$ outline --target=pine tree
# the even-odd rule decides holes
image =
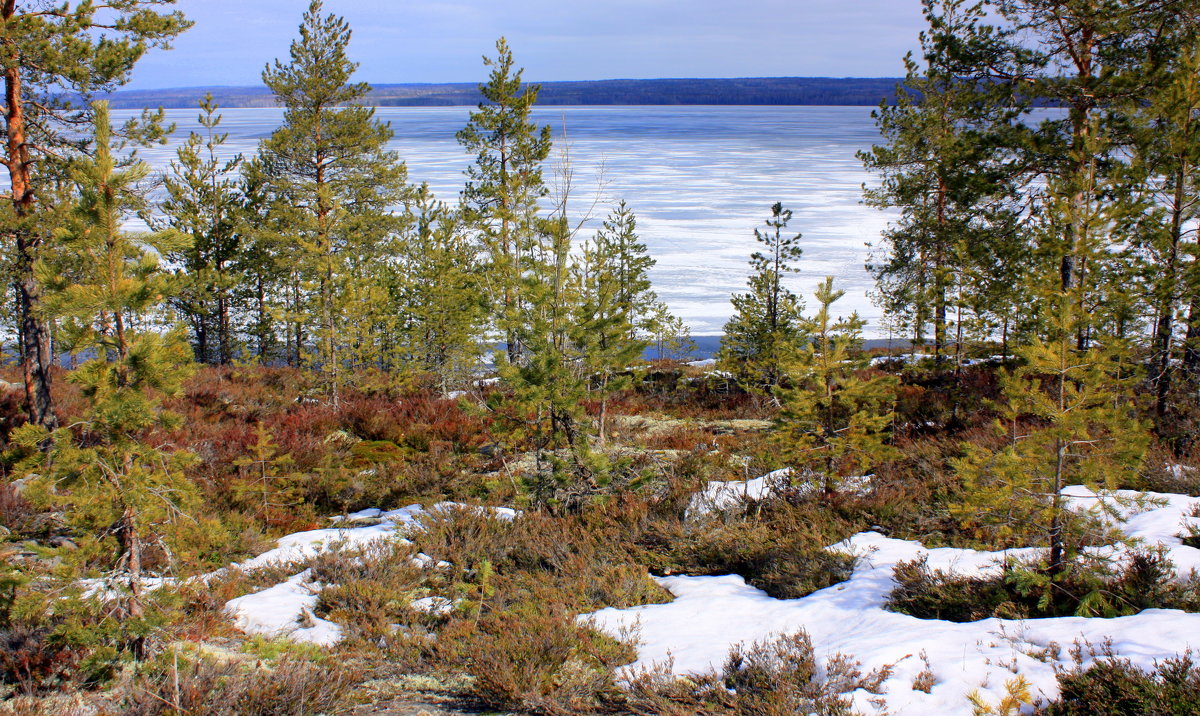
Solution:
[[[460,144],[475,155],[475,163],[466,171],[468,179],[462,197],[466,221],[476,228],[489,257],[488,286],[497,328],[506,344],[507,359],[512,363],[520,362],[523,352],[520,324],[527,299],[522,292],[525,267],[537,239],[539,200],[547,194],[542,173],[542,164],[550,154],[551,130],[548,125],[538,128],[530,117],[540,87],[522,84],[522,69],[514,69],[514,58],[504,37],[496,41],[496,59],[484,58],[484,65],[492,68],[487,82],[478,86],[484,99],[470,115],[468,125],[456,135]]]
[[[389,284],[391,309],[400,320],[397,368],[431,376],[443,392],[467,384],[477,370],[483,353],[487,319],[487,308],[478,245],[470,240],[461,217],[433,196],[426,185],[417,190],[415,228],[400,241],[397,263],[391,273]]]
[[[281,453],[263,422],[259,420],[255,427],[255,443],[249,447],[249,454],[235,459],[233,463],[239,470],[241,479],[234,487],[234,496],[240,503],[254,510],[259,518],[269,524],[274,516],[284,515],[301,503],[298,483],[302,476],[290,471],[294,461],[290,455]]]
[[[272,200],[270,207],[294,248],[291,282],[296,297],[292,321],[310,333],[316,344],[315,362],[325,374],[328,389],[335,399],[342,380],[342,336],[359,308],[348,301],[355,293],[348,288],[363,275],[354,273],[381,258],[380,245],[401,220],[389,211],[406,197],[406,169],[395,153],[386,149],[392,130],[374,117],[374,109],[360,103],[370,89],[367,84],[349,82],[357,66],[346,55],[352,31],[343,18],[322,14],[322,0],[312,0],[300,26],[300,38],[292,43],[288,64],[277,60],[263,71],[263,80],[285,109],[283,125],[261,144],[259,159]],[[305,332],[297,329],[294,348],[299,355],[305,346]]]
[[[653,322],[660,303],[649,278],[649,272],[657,262],[648,253],[647,246],[638,238],[636,215],[622,199],[611,212],[596,235],[594,245],[596,256],[601,258],[596,265],[604,265],[613,283],[613,305],[624,313],[622,320],[628,330],[627,340],[633,341],[648,334],[653,327]]]
[[[540,233],[524,259],[526,269],[521,278],[522,310],[514,332],[522,347],[522,359],[516,363],[501,360],[496,367],[506,391],[497,394],[491,403],[503,421],[499,428],[512,443],[528,442],[532,445],[539,465],[528,486],[533,500],[539,504],[572,508],[603,479],[602,466],[595,461],[583,422],[589,382],[580,348],[582,327],[577,322],[581,291],[577,272],[572,270],[571,254],[572,232],[564,211],[542,221]]]
[[[770,390],[779,384],[785,361],[799,346],[803,337],[800,319],[802,303],[782,282],[787,274],[799,272],[791,263],[799,259],[802,249],[797,245],[801,235],[786,237],[782,234],[793,214],[777,202],[772,208],[764,229],[755,229],[755,239],[766,247],[764,252],[754,252],[750,261],[753,272],[749,279],[749,292],[731,297],[735,312],[726,324],[719,356],[720,362],[740,380],[752,388]]]
[[[898,88],[895,104],[884,103],[873,115],[886,143],[859,155],[867,169],[880,174],[880,187],[864,192],[868,204],[884,209],[900,209],[899,219],[883,234],[883,242],[868,267],[877,280],[878,298],[891,316],[907,316],[915,343],[923,343],[925,326],[932,322],[934,354],[939,360],[946,356],[952,310],[973,309],[981,321],[990,315],[1007,314],[1020,300],[1011,290],[1026,262],[1026,236],[1017,228],[1014,201],[1016,173],[1010,166],[1012,153],[1004,146],[1014,141],[1011,125],[1025,109],[1012,98],[1012,83],[986,80],[987,74],[1012,63],[1011,36],[989,24],[985,4],[966,0],[922,0],[928,29],[920,34],[922,63],[909,54],[905,59],[906,78]]]
[[[161,333],[143,328],[145,316],[159,309],[173,288],[172,276],[161,268],[158,257],[185,248],[188,237],[173,231],[135,235],[122,231],[122,223],[143,205],[136,184],[147,176],[150,168],[142,162],[121,166],[113,155],[107,103],[95,103],[95,155],[72,164],[71,175],[79,188],[78,206],[60,241],[67,252],[86,258],[87,270],[75,284],[54,285],[54,266],[39,265],[42,283],[54,289],[47,295],[55,315],[62,318],[75,350],[95,355],[69,377],[80,386],[88,406],[80,424],[50,432],[30,424],[14,440],[28,449],[51,441],[49,453],[34,456],[47,498],[62,505],[69,521],[90,533],[92,542],[101,548],[113,536],[118,546],[113,572],[123,574],[124,610],[135,655],[141,648],[146,608],[143,596],[143,553],[148,545],[167,545],[171,539],[168,527],[197,501],[196,489],[181,472],[192,456],[147,442],[146,432],[176,424],[175,418],[160,408],[161,397],[177,394],[193,367],[186,341],[180,332]]]
[[[273,210],[274,201],[268,176],[259,157],[255,156],[242,161],[239,193],[243,197],[236,230],[240,240],[240,249],[236,256],[233,273],[243,279],[235,286],[234,299],[245,310],[244,341],[261,364],[280,358],[298,368],[302,360],[298,348],[294,350],[292,337],[299,334],[299,324],[288,318],[299,315],[299,299],[291,290],[295,285],[296,245],[286,239],[287,226],[279,212]],[[280,332],[284,335],[282,351],[280,347]]]
[[[1096,490],[1113,487],[1136,475],[1147,444],[1146,435],[1135,415],[1130,366],[1123,344],[1108,337],[1083,351],[1077,347],[1079,297],[1061,289],[1061,276],[1055,271],[1044,278],[1040,305],[1053,307],[1043,321],[1049,326],[1049,338],[1035,338],[1017,351],[1022,363],[1003,378],[1005,402],[1004,420],[996,428],[1009,439],[999,450],[968,443],[965,456],[953,463],[965,487],[963,501],[951,510],[966,527],[993,544],[1008,544],[1027,531],[1039,535],[1048,547],[1044,601],[1053,602],[1056,584],[1066,579],[1077,562],[1086,538],[1087,519],[1068,507],[1062,488],[1080,483]]]
[[[1152,343],[1151,379],[1155,396],[1155,415],[1161,429],[1168,413],[1179,343],[1183,343],[1184,370],[1195,375],[1200,363],[1190,339],[1200,337],[1200,273],[1196,269],[1200,251],[1192,227],[1200,217],[1200,113],[1200,87],[1195,79],[1200,70],[1200,44],[1195,21],[1181,23],[1172,58],[1158,63],[1148,62],[1147,72],[1159,69],[1147,102],[1137,102],[1130,116],[1136,133],[1131,177],[1149,206],[1139,206],[1139,219],[1149,216],[1149,221],[1140,221],[1140,239],[1150,304],[1155,316]],[[1183,305],[1187,305],[1187,338],[1178,342],[1176,328]]]
[[[632,382],[626,372],[630,366],[640,360],[649,343],[644,336],[654,317],[650,312],[657,302],[647,273],[655,262],[646,252],[646,246],[637,240],[635,215],[622,200],[610,214],[592,241],[584,243],[577,269],[581,294],[576,323],[578,347],[595,394],[599,397],[600,407],[597,430],[599,443],[605,444],[608,398],[614,392],[628,388]]]
[[[683,360],[694,354],[697,345],[692,341],[689,327],[677,316],[671,314],[666,304],[660,301],[655,303],[647,329],[653,341],[657,358],[661,360]]]
[[[24,374],[27,410],[32,422],[51,428],[57,424],[50,388],[50,366],[53,360],[44,313],[42,288],[33,271],[48,238],[43,212],[53,208],[46,202],[66,178],[67,165],[83,146],[77,129],[90,123],[91,105],[78,106],[68,98],[109,92],[128,81],[135,63],[151,48],[164,48],[190,24],[179,12],[163,12],[174,0],[117,0],[101,4],[87,2],[35,3],[9,1],[0,5],[0,53],[5,91],[3,138],[0,157],[8,172],[12,213],[6,216],[5,233],[11,235],[22,367]],[[155,137],[160,127],[153,121],[136,132],[146,139]]]
[[[812,485],[825,500],[834,497],[843,478],[859,475],[893,455],[889,442],[897,382],[893,376],[869,373],[869,361],[861,351],[861,330],[865,322],[856,315],[834,320],[830,308],[845,292],[833,289],[833,277],[827,277],[814,294],[820,306],[815,316],[805,319],[806,331],[812,340],[786,366],[787,388],[778,389],[783,405],[776,435],[784,458],[793,468],[792,483]]]
[[[1033,47],[1018,72],[1025,98],[1067,108],[1066,115],[1043,121],[1029,147],[1029,162],[1044,179],[1046,201],[1062,203],[1061,207],[1040,206],[1037,215],[1047,222],[1038,249],[1045,262],[1057,265],[1062,290],[1070,292],[1078,301],[1077,341],[1081,349],[1089,344],[1095,321],[1088,318],[1091,313],[1115,302],[1103,293],[1101,278],[1120,273],[1107,268],[1110,261],[1121,261],[1119,253],[1112,252],[1130,238],[1113,229],[1114,216],[1107,205],[1118,149],[1129,142],[1121,116],[1128,101],[1142,97],[1156,73],[1145,69],[1145,59],[1160,60],[1171,27],[1179,17],[1194,14],[1187,0],[1165,0],[1131,4],[1122,0],[998,0],[999,14]]]
[[[240,247],[238,228],[242,202],[240,181],[236,174],[242,162],[241,154],[224,160],[219,154],[229,135],[217,131],[221,118],[210,93],[201,102],[198,120],[205,133],[192,132],[179,150],[164,183],[167,196],[160,207],[168,225],[192,237],[187,250],[169,257],[179,263],[186,280],[174,304],[190,323],[197,360],[205,363],[228,364],[234,357],[233,292],[240,279],[233,271]]]

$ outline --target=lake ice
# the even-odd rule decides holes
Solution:
[[[534,112],[537,122],[554,126],[556,146],[569,145],[574,177],[573,205],[582,212],[600,191],[607,204],[623,197],[637,214],[640,234],[658,263],[651,275],[657,292],[697,335],[717,334],[730,313],[729,295],[744,289],[750,253],[757,249],[752,229],[761,225],[777,200],[795,212],[790,229],[803,234],[800,272],[787,282],[811,304],[811,291],[825,275],[834,275],[847,294],[837,306],[842,314],[857,311],[869,321],[866,335],[884,337],[879,311],[867,297],[873,283],[864,268],[870,242],[876,242],[888,219],[883,213],[861,205],[861,184],[871,181],[855,154],[879,140],[868,107],[659,106],[615,107],[542,107]],[[458,144],[454,135],[465,124],[470,107],[408,108],[379,108],[377,117],[390,123],[396,135],[391,145],[407,163],[411,182],[427,182],[442,200],[455,201],[464,181],[463,171],[473,159]],[[228,152],[249,154],[281,122],[281,109],[224,109],[221,130],[229,133]],[[142,150],[142,156],[157,169],[166,169],[178,145],[196,125],[197,110],[170,110],[167,116],[179,126],[169,145]],[[602,202],[586,232],[594,229],[607,211]],[[134,113],[114,112],[115,123]],[[545,174],[552,181],[553,157]]]

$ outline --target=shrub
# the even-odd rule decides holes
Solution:
[[[317,559],[313,566],[313,581],[329,585],[320,591],[315,613],[343,625],[347,638],[381,646],[395,652],[408,643],[410,637],[422,638],[437,620],[435,615],[411,607],[413,600],[429,595],[426,579],[433,576],[414,562],[415,551],[411,545],[399,541],[367,548],[358,556],[341,553]]]
[[[11,685],[24,694],[37,694],[61,688],[69,682],[77,664],[83,655],[81,651],[54,638],[51,628],[25,625],[15,625],[0,631],[0,684]]]
[[[5,531],[0,531],[0,539],[10,532],[23,535],[30,535],[44,526],[39,524],[39,513],[33,504],[21,496],[16,487],[9,483],[0,483],[0,526]]]
[[[1073,669],[1059,672],[1060,697],[1037,712],[1046,716],[1180,716],[1200,714],[1200,667],[1188,653],[1159,663],[1154,671],[1148,672],[1133,665],[1130,661],[1110,656],[1098,660],[1085,669],[1078,665]]]
[[[717,714],[765,716],[790,716],[794,714],[847,715],[852,713],[848,694],[859,689],[878,694],[882,683],[892,672],[887,667],[864,674],[858,663],[842,655],[835,655],[823,664],[816,659],[810,639],[805,631],[747,645],[738,645],[731,650],[721,672],[681,678],[670,673],[670,664],[633,674],[621,695],[619,706],[623,712],[669,716],[683,716],[687,714]]]
[[[654,562],[661,571],[695,574],[739,574],[751,585],[781,599],[795,599],[848,579],[856,563],[854,556],[829,550],[825,547],[856,532],[856,524],[838,513],[836,508],[824,507],[811,500],[789,503],[777,498],[747,505],[745,513],[714,515],[697,522],[660,525],[661,531],[647,536],[653,541],[646,545],[663,554]]]
[[[481,620],[478,633],[470,644],[474,654],[466,668],[473,678],[471,693],[488,707],[503,709],[518,709],[540,714],[564,715],[592,712],[615,698],[617,691],[613,671],[618,665],[632,661],[633,655],[629,647],[581,626],[571,617],[559,614],[532,618],[498,615]]]
[[[1051,584],[1044,565],[1037,563],[1006,562],[997,575],[963,576],[929,568],[925,557],[898,564],[894,570],[895,587],[889,596],[886,608],[920,618],[967,622],[991,617],[1017,619],[1071,616],[1114,617],[1135,614],[1147,608],[1168,608],[1200,612],[1200,585],[1193,579],[1182,583],[1174,580],[1172,564],[1159,552],[1135,552],[1116,568],[1100,563],[1075,562],[1066,575]]]
[[[1189,456],[1192,459],[1182,460],[1161,444],[1149,452],[1140,475],[1139,484],[1127,487],[1149,491],[1200,496],[1200,469],[1194,466],[1198,455]]]
[[[848,661],[839,659],[826,666],[824,678],[818,678],[818,665],[809,636],[802,631],[795,634],[783,636],[773,641],[755,643],[747,647],[737,646],[730,652],[723,669],[723,682],[736,695],[735,700],[739,711],[758,714],[790,714],[794,713],[849,714],[849,701],[841,697],[842,693],[854,690],[862,673]]]
[[[194,716],[275,716],[329,713],[350,706],[349,694],[353,681],[348,671],[335,663],[320,664],[287,658],[273,664],[258,662],[252,665],[201,658],[194,661],[175,661],[172,655],[165,655],[142,671],[124,689],[117,707],[108,714],[128,716],[154,716],[184,713]]]

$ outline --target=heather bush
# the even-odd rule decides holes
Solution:
[[[496,615],[482,619],[474,636],[469,642],[473,656],[467,661],[466,670],[473,678],[471,693],[485,705],[494,708],[525,711],[553,716],[594,712],[615,698],[618,690],[614,676],[615,667],[632,660],[634,656],[631,648],[580,625],[569,615],[559,613],[539,616]]]
[[[1109,655],[1099,659],[1086,668],[1079,664],[1058,674],[1060,693],[1058,699],[1036,711],[1044,716],[1200,716],[1200,667],[1189,653],[1157,663],[1155,669],[1149,672],[1133,665],[1130,661]]]
[[[618,705],[621,712],[650,716],[683,716],[688,713],[739,716],[791,716],[795,714],[816,714],[820,716],[841,716],[853,713],[848,693],[861,689],[877,694],[891,670],[886,667],[863,674],[858,663],[842,655],[835,655],[822,664],[816,657],[808,633],[802,631],[747,645],[736,645],[729,653],[720,672],[683,677],[672,675],[668,664],[634,673],[624,685]]]
[[[273,663],[260,661],[249,664],[231,660],[218,661],[210,658],[182,659],[171,652],[148,664],[118,690],[115,706],[100,713],[115,716],[150,716],[184,714],[195,716],[298,716],[334,712],[350,707],[350,691],[355,682],[347,669],[334,662],[316,663],[305,660],[286,658]]]
[[[20,694],[32,695],[62,688],[70,683],[77,664],[83,655],[80,650],[56,638],[49,627],[19,624],[0,629],[0,684],[14,687]]]
[[[861,525],[841,511],[847,507],[822,506],[810,498],[796,501],[775,498],[746,504],[742,510],[708,516],[699,520],[661,523],[653,526],[642,542],[653,553],[645,559],[661,572],[715,575],[733,573],[743,576],[748,583],[777,598],[795,599],[848,579],[856,563],[853,556],[826,548],[858,531]]]
[[[886,605],[889,609],[921,618],[966,622],[992,617],[1018,619],[1071,616],[1112,617],[1131,615],[1149,608],[1168,608],[1200,612],[1200,583],[1193,578],[1183,582],[1175,581],[1172,564],[1159,552],[1135,552],[1123,563],[1115,565],[1078,560],[1051,586],[1044,563],[1005,562],[997,574],[977,576],[956,575],[929,567],[924,557],[898,564],[894,573],[896,584]]]

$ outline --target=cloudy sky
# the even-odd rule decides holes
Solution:
[[[350,55],[361,64],[358,79],[378,83],[478,81],[485,75],[479,57],[491,51],[497,36],[506,35],[529,81],[675,77],[799,76],[899,76],[902,72],[900,59],[913,45],[921,24],[919,0],[325,0],[326,11],[346,16],[354,30]],[[195,23],[170,52],[154,52],[140,63],[130,86],[138,88],[258,84],[263,64],[285,54],[308,0],[178,0],[178,5]]]

